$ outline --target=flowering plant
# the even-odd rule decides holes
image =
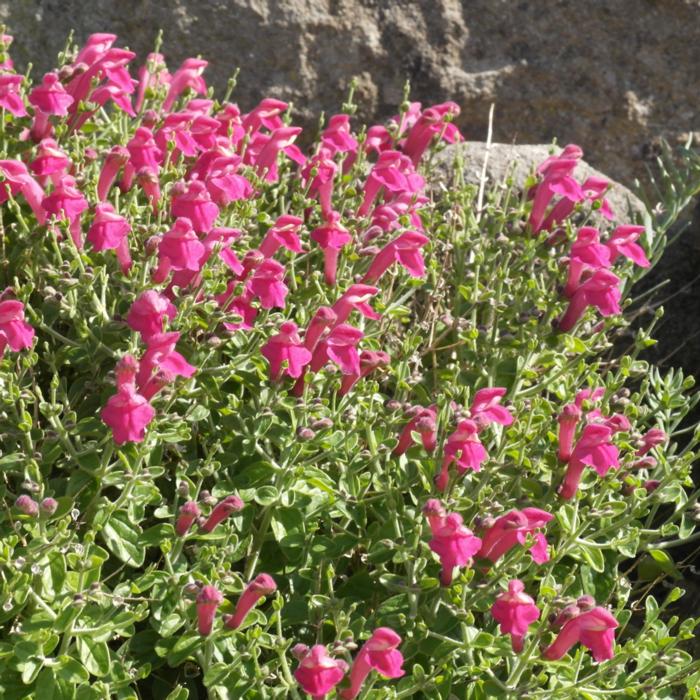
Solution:
[[[427,107],[405,100],[397,117],[366,129],[352,122],[353,95],[304,150],[288,104],[269,97],[247,111],[207,90],[202,59],[189,59],[171,74],[157,51],[135,72],[133,52],[116,47],[114,35],[100,34],[62,55],[61,66],[34,84],[14,70],[4,35],[1,61],[0,250],[0,361],[2,454],[0,687],[3,698],[233,698],[314,697],[542,698],[667,697],[683,686],[696,699],[700,663],[687,651],[697,620],[673,612],[683,590],[674,547],[697,539],[698,493],[689,477],[699,436],[682,422],[698,400],[691,378],[651,367],[640,354],[652,342],[649,329],[638,330],[627,352],[612,343],[629,325],[630,287],[661,256],[672,217],[649,218],[644,226],[618,219],[605,197],[609,183],[575,178],[581,150],[570,145],[544,162],[521,189],[509,181],[475,189],[463,182],[459,146],[451,147],[453,175],[436,168],[442,147],[462,141],[454,102]]]

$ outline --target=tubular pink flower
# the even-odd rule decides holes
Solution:
[[[201,268],[201,261],[206,251],[205,247],[196,234],[189,219],[180,216],[175,222],[172,227],[162,238],[159,244],[159,264],[157,270],[152,274],[153,281],[159,283],[164,281],[171,270],[199,272]]]
[[[26,107],[20,92],[20,87],[23,81],[23,76],[12,73],[0,72],[0,107],[5,109],[16,117],[23,117],[27,115]]]
[[[549,559],[546,538],[539,530],[555,517],[548,512],[535,508],[528,507],[521,511],[513,510],[498,518],[492,526],[486,530],[482,538],[482,547],[476,556],[489,560],[494,563],[507,552],[518,544],[524,544],[528,534],[535,536],[535,542],[530,549],[533,560],[537,563],[543,563]]]
[[[441,135],[447,142],[453,143],[464,139],[454,125],[446,121],[447,117],[454,118],[460,114],[460,107],[455,102],[447,102],[425,109],[410,130],[402,147],[402,152],[410,158],[416,167],[419,163],[423,154],[435,137]]]
[[[24,319],[24,305],[21,301],[15,300],[0,301],[0,355],[1,357],[8,345],[12,351],[17,352],[31,347],[35,335],[34,330]]]
[[[313,352],[310,366],[311,372],[317,372],[330,360],[338,366],[343,374],[355,375],[361,373],[359,355],[357,349],[357,345],[364,336],[363,332],[347,324],[340,324],[332,328],[329,334],[318,343]]]
[[[642,248],[637,242],[640,236],[645,230],[645,226],[625,225],[621,225],[615,229],[606,244],[610,252],[611,264],[621,255],[631,260],[637,265],[643,268],[648,268],[651,264]]]
[[[538,174],[542,175],[542,180],[535,186],[533,203],[529,221],[530,226],[535,234],[543,230],[547,209],[556,193],[573,203],[583,200],[585,195],[581,187],[571,175],[578,164],[582,153],[578,147],[571,148],[567,146],[560,155],[548,158],[538,169]]]
[[[175,531],[178,536],[182,537],[187,533],[193,523],[201,514],[198,504],[194,501],[187,501],[180,507],[178,517],[175,524]]]
[[[260,144],[257,149],[249,147],[250,157],[260,177],[264,175],[266,182],[276,182],[278,178],[277,158],[281,150],[287,152],[303,129],[299,127],[288,127],[284,126],[274,130],[269,136],[260,140]]]
[[[171,206],[171,212],[174,217],[184,217],[190,220],[194,229],[198,233],[208,233],[212,228],[219,213],[219,207],[212,201],[204,183],[200,181],[193,181],[188,184],[181,183],[181,187],[174,189]]]
[[[203,636],[207,636],[211,633],[217,609],[224,599],[223,595],[215,586],[207,585],[202,588],[196,598],[196,608],[199,634]]]
[[[260,300],[260,304],[264,309],[285,308],[285,300],[289,290],[284,283],[285,267],[273,259],[267,259],[259,265],[246,285],[246,289]]]
[[[177,314],[177,310],[167,297],[154,290],[148,290],[139,295],[132,305],[127,315],[126,322],[132,330],[139,332],[144,340],[155,334],[163,332],[163,321],[167,319],[172,321]]]
[[[172,382],[178,375],[188,378],[194,375],[196,368],[188,363],[182,355],[174,349],[180,337],[180,332],[150,334],[146,340],[147,349],[141,360],[137,380],[140,392],[143,396],[149,399],[166,384]]]
[[[663,430],[656,428],[652,428],[646,432],[642,437],[642,444],[636,452],[636,456],[642,456],[647,454],[652,449],[658,445],[665,443],[668,439],[668,435]]]
[[[123,273],[127,274],[132,264],[128,244],[128,235],[131,231],[131,226],[125,218],[115,213],[114,208],[109,204],[98,204],[95,208],[95,216],[86,238],[93,246],[96,251],[114,249]]]
[[[154,214],[157,215],[159,207],[160,197],[160,184],[157,174],[149,168],[142,168],[136,172],[136,184],[141,187],[149,200]]]
[[[338,393],[342,396],[346,395],[359,380],[367,376],[380,367],[388,365],[391,358],[387,353],[380,351],[363,350],[360,354],[360,374],[343,374],[341,382],[341,386]]]
[[[558,418],[559,428],[559,442],[558,457],[560,461],[565,463],[570,460],[576,428],[580,419],[582,414],[580,408],[575,404],[567,404],[563,408]]]
[[[242,126],[245,132],[257,132],[262,126],[271,131],[283,127],[284,123],[281,118],[280,115],[288,109],[288,103],[274,98],[264,98],[252,111],[245,116],[242,122]]]
[[[45,138],[37,145],[37,154],[30,164],[30,168],[36,176],[45,178],[51,175],[51,180],[55,183],[59,183],[67,173],[73,164],[67,154],[59,147],[55,140],[49,138]]]
[[[419,432],[423,446],[428,453],[432,453],[436,447],[437,437],[437,430],[436,426],[437,416],[437,408],[435,404],[427,408],[423,408],[405,425],[400,434],[398,443],[392,453],[397,456],[404,454],[412,445],[413,441],[412,432]]]
[[[512,424],[514,420],[513,416],[507,408],[501,405],[501,399],[507,393],[507,389],[498,387],[480,389],[474,396],[470,409],[471,416],[480,430],[492,423],[497,423],[501,425],[508,426]]]
[[[268,361],[270,365],[270,378],[277,381],[284,373],[293,378],[299,378],[303,373],[306,366],[311,360],[312,354],[303,344],[299,336],[297,327],[295,323],[289,321],[282,324],[279,333],[271,338],[261,349],[262,354]]]
[[[436,486],[440,492],[446,490],[449,479],[449,468],[451,464],[455,463],[458,474],[463,475],[467,470],[480,471],[482,462],[488,459],[488,454],[478,437],[478,426],[473,420],[461,420],[457,428],[448,438],[445,445],[441,470],[435,480]]]
[[[244,507],[244,503],[238,496],[230,495],[225,498],[216,505],[202,527],[202,531],[207,533],[212,532],[217,525],[232,514],[239,511]]]
[[[309,185],[309,195],[318,195],[323,219],[330,219],[333,215],[332,198],[335,176],[339,168],[334,161],[321,152],[309,160],[302,171],[302,176],[307,182],[311,179]],[[313,170],[316,170],[316,174],[311,180]]]
[[[64,176],[53,192],[42,200],[42,206],[46,213],[68,221],[71,237],[79,251],[83,248],[81,224],[81,215],[89,206],[86,199],[76,186],[74,177]]]
[[[28,101],[36,110],[46,116],[52,115],[59,116],[68,116],[68,108],[73,104],[73,97],[67,93],[60,81],[57,72],[49,72],[44,75],[41,84],[34,87],[29,94]]]
[[[298,666],[294,673],[295,678],[304,692],[312,696],[312,700],[321,700],[341,682],[348,668],[347,662],[333,658],[329,655],[325,646],[321,645],[315,645],[310,649],[305,649]]]
[[[338,324],[338,319],[337,315],[333,309],[325,306],[321,306],[314,315],[304,335],[304,343],[305,347],[313,352],[323,334],[329,329]]]
[[[572,244],[567,281],[564,291],[564,295],[571,298],[581,284],[581,279],[585,272],[590,273],[599,269],[608,269],[611,265],[611,258],[609,249],[604,245],[600,243],[600,234],[598,230],[592,227],[583,227],[578,230],[576,241]]]
[[[558,323],[559,331],[566,332],[571,330],[582,316],[588,306],[595,306],[602,316],[606,317],[621,312],[620,305],[621,293],[619,288],[620,278],[609,271],[604,269],[598,269],[589,278],[578,287],[571,297],[568,308]]]
[[[141,126],[136,129],[133,137],[128,141],[126,148],[129,154],[129,159],[126,165],[122,185],[123,189],[128,190],[131,186],[131,182],[135,173],[143,168],[145,168],[155,173],[158,173],[164,157],[163,151],[158,147],[151,129],[145,126]]]
[[[401,643],[401,637],[391,629],[386,627],[380,627],[375,630],[369,640],[362,646],[355,659],[350,672],[350,687],[341,691],[340,696],[345,700],[352,700],[358,695],[363,684],[372,669],[377,670],[384,677],[394,679],[403,676],[405,672],[402,667],[404,661],[403,656],[397,648]]]
[[[161,86],[169,86],[172,78],[170,74],[167,70],[164,58],[161,53],[151,53],[147,56],[146,63],[138,70],[139,82],[136,100],[134,106],[136,112],[140,112],[143,106],[147,90],[155,90]]]
[[[225,293],[215,296],[217,303],[227,312],[241,316],[241,321],[236,323],[230,322],[224,322],[223,324],[226,329],[230,331],[234,331],[242,329],[247,330],[251,330],[257,316],[258,310],[252,306],[253,295],[250,291],[246,290],[239,296],[231,297],[236,287],[236,281],[231,281],[228,286]]]
[[[620,625],[608,610],[598,605],[591,610],[582,613],[565,622],[559,634],[553,643],[544,651],[543,656],[546,660],[554,661],[562,658],[576,643],[580,643],[592,651],[595,661],[600,662],[613,658],[614,654],[614,630]]]
[[[169,112],[177,98],[188,88],[199,94],[205,94],[207,89],[202,74],[209,63],[205,60],[194,58],[188,58],[182,63],[180,67],[173,75],[171,79],[168,92],[162,106],[163,112]]]
[[[80,63],[84,63],[87,65],[91,65],[101,58],[113,44],[117,40],[117,35],[108,33],[94,33],[88,37],[85,44],[80,50],[74,62],[74,66]]]
[[[22,194],[32,210],[39,225],[46,224],[46,213],[42,205],[45,195],[43,189],[38,183],[28,172],[24,163],[16,160],[0,160],[0,173],[4,179],[0,184],[0,204],[8,200],[7,186],[13,198],[18,192]]]
[[[228,629],[238,629],[251,609],[255,606],[260,599],[272,594],[277,590],[277,586],[273,578],[269,574],[261,573],[247,585],[237,602],[233,615],[227,615],[224,619],[224,626]]]
[[[510,634],[513,651],[519,654],[523,649],[523,641],[527,633],[529,625],[539,619],[540,611],[537,607],[533,598],[524,592],[525,587],[522,581],[516,579],[509,581],[508,590],[498,595],[491,609],[491,614],[499,624],[501,634]]]
[[[116,178],[119,172],[129,160],[130,154],[128,150],[122,146],[114,146],[110,151],[106,157],[98,179],[97,192],[98,200],[105,201],[110,189]]]
[[[410,159],[397,151],[385,151],[380,154],[379,158],[373,167],[366,181],[363,201],[357,212],[358,218],[368,215],[378,195],[383,191],[393,195],[408,193],[416,194],[422,190],[425,184],[424,179],[416,171]]]
[[[266,233],[259,247],[260,252],[267,258],[272,257],[281,246],[292,252],[299,253],[303,252],[299,235],[300,228],[303,224],[303,219],[299,217],[291,215],[282,215],[275,222]]]
[[[369,304],[369,300],[375,296],[380,290],[376,287],[364,284],[353,284],[347,289],[335,303],[332,309],[336,315],[336,324],[344,323],[349,317],[354,308],[358,311],[365,317],[373,320],[377,320],[381,318],[381,314],[375,312]]]
[[[324,273],[326,283],[330,286],[335,286],[338,260],[340,250],[346,245],[352,242],[352,237],[348,230],[344,227],[337,220],[334,220],[313,230],[310,234],[311,239],[318,243],[322,248],[324,255]]]
[[[416,231],[406,231],[388,244],[377,253],[364,277],[362,282],[372,284],[379,280],[394,262],[399,262],[411,276],[419,278],[425,275],[425,265],[420,249],[428,243],[429,239],[424,235]]]
[[[598,210],[606,219],[611,220],[614,216],[608,201],[604,196],[611,184],[608,180],[596,177],[590,177],[582,184],[581,189],[585,199],[593,202],[600,201],[600,207]],[[573,212],[576,202],[563,196],[552,208],[542,225],[542,229],[550,231],[565,220]]]
[[[234,164],[231,159],[219,158],[213,165],[205,181],[208,190],[213,201],[221,206],[227,206],[232,202],[250,198],[253,193],[253,187],[245,176],[241,175],[236,172],[239,166],[238,161]]]
[[[442,564],[441,580],[442,586],[450,586],[454,568],[459,567],[470,566],[473,556],[480,550],[482,543],[481,539],[475,536],[468,528],[464,526],[462,516],[456,513],[448,513],[441,517],[437,517],[433,514],[428,518],[432,534],[432,538],[429,543],[430,549],[438,555]]]
[[[561,497],[567,500],[574,496],[578,488],[584,467],[589,466],[595,468],[601,478],[612,468],[619,468],[619,450],[610,440],[613,433],[612,429],[606,425],[597,423],[590,423],[583,428],[582,433],[571,454],[566,474],[559,492]]]

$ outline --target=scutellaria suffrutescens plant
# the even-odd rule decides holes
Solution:
[[[480,188],[464,185],[458,149],[452,176],[440,169],[440,149],[462,140],[454,102],[425,107],[407,99],[388,123],[364,128],[353,121],[353,98],[322,124],[313,144],[302,150],[288,103],[269,97],[245,111],[206,88],[204,59],[188,59],[171,74],[159,52],[139,67],[112,34],[98,34],[61,55],[59,67],[35,82],[15,72],[4,35],[0,79],[2,116],[0,362],[2,455],[0,690],[3,698],[409,698],[666,698],[685,689],[694,698],[700,674],[686,647],[697,620],[671,613],[683,590],[661,585],[680,576],[671,553],[696,536],[697,494],[689,478],[697,438],[680,423],[698,400],[679,371],[662,374],[638,356],[653,340],[641,330],[625,354],[611,346],[625,319],[631,285],[661,254],[670,220],[622,221],[606,199],[609,182],[576,179],[582,149],[571,144],[542,163],[520,190],[509,180]]]

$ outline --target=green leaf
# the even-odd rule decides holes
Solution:
[[[181,637],[167,655],[167,662],[172,667],[177,667],[188,658],[193,655],[198,648],[203,644],[203,638],[197,633],[189,633]]]
[[[106,676],[110,670],[110,653],[106,642],[96,642],[88,636],[81,636],[76,638],[76,644],[79,656],[81,661],[89,673],[95,676],[100,677]]]
[[[85,667],[77,660],[70,656],[63,655],[58,657],[59,665],[54,668],[54,672],[57,677],[67,682],[75,685],[87,682],[89,678],[89,674]]]
[[[145,548],[139,543],[142,532],[140,527],[130,521],[125,511],[119,510],[112,514],[101,530],[102,537],[109,550],[122,561],[130,566],[137,567],[143,565],[145,557]]]
[[[187,700],[189,697],[189,691],[185,688],[180,685],[178,685],[172,692],[168,694],[165,700]]]

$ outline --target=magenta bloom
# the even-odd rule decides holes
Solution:
[[[582,433],[571,454],[568,464],[568,468],[559,492],[563,499],[571,499],[578,489],[584,467],[589,466],[595,468],[601,478],[611,469],[619,467],[619,449],[610,441],[614,430],[605,424],[591,423],[584,427]]]
[[[165,319],[172,321],[177,314],[177,310],[167,297],[154,290],[147,290],[139,295],[132,305],[127,315],[126,322],[132,330],[139,332],[144,340],[155,334],[163,332],[163,323]]]
[[[254,132],[263,127],[269,130],[273,130],[281,128],[284,124],[280,115],[287,110],[288,106],[286,102],[273,98],[264,98],[253,110],[244,117],[242,124],[244,131],[249,132]]]
[[[277,219],[272,227],[267,232],[259,248],[260,252],[267,258],[272,257],[281,246],[295,253],[302,253],[303,251],[299,235],[299,231],[303,223],[303,219],[292,215],[282,215]]]
[[[232,202],[250,198],[254,189],[246,177],[237,173],[240,158],[235,158],[219,158],[213,164],[205,182],[212,199],[216,203],[221,206],[226,206]]]
[[[289,321],[282,324],[279,333],[271,338],[261,349],[263,356],[267,358],[270,364],[270,378],[274,380],[279,379],[283,373],[294,378],[299,378],[303,373],[305,366],[310,362],[312,354],[304,345],[299,337],[297,325]]]
[[[382,191],[390,197],[408,192],[414,194],[420,192],[425,184],[423,177],[415,171],[414,165],[408,157],[396,151],[383,151],[373,167],[365,184],[363,201],[357,212],[358,217],[366,216],[371,210],[375,200]]]
[[[260,599],[270,595],[277,590],[277,586],[273,578],[269,574],[261,573],[246,586],[238,601],[233,615],[228,615],[224,617],[224,624],[227,629],[237,629],[242,623],[249,612],[256,604]]]
[[[272,259],[267,259],[256,268],[251,278],[246,285],[247,290],[260,300],[260,305],[265,309],[271,309],[275,307],[284,308],[286,304],[285,300],[289,290],[284,282],[285,270],[284,266]]]
[[[425,275],[425,264],[420,249],[428,243],[429,239],[424,235],[416,231],[406,231],[389,243],[377,253],[363,279],[363,283],[373,283],[379,280],[395,261],[402,265],[410,275],[417,278]]]
[[[188,363],[183,356],[174,349],[180,337],[180,332],[167,332],[150,335],[145,340],[147,348],[141,361],[137,379],[140,393],[149,400],[163,386],[172,381],[178,376],[191,377],[196,372],[196,368]]]
[[[454,461],[458,474],[463,475],[467,470],[480,471],[482,462],[488,458],[488,454],[478,437],[478,426],[473,420],[461,420],[457,428],[447,439],[444,450],[444,456],[440,472],[435,479],[436,486],[440,492],[446,490],[449,479],[449,467]]]
[[[431,528],[432,538],[429,543],[430,549],[438,555],[442,564],[441,581],[443,586],[450,586],[454,568],[468,566],[481,547],[482,543],[481,539],[475,536],[470,529],[464,526],[462,516],[456,513],[447,513],[441,516],[435,506],[435,499],[431,499],[426,505],[428,510],[426,514]]]
[[[437,408],[435,404],[427,408],[421,408],[405,426],[400,434],[398,445],[393,449],[393,454],[398,456],[404,454],[413,444],[412,432],[416,432],[420,434],[421,440],[424,448],[428,453],[432,453],[436,447],[437,435],[436,420],[437,422]]]
[[[324,254],[324,271],[326,283],[330,286],[335,286],[338,260],[340,250],[346,245],[352,242],[352,237],[348,230],[340,224],[337,216],[332,218],[330,222],[315,229],[310,233],[310,237],[321,246]]]
[[[310,650],[306,649],[294,674],[295,678],[304,692],[310,695],[313,700],[321,700],[341,682],[348,668],[347,663],[339,659],[335,659],[329,655],[325,646],[321,645],[314,645]]]
[[[345,700],[353,700],[359,693],[362,685],[372,669],[377,670],[383,677],[394,679],[403,676],[405,672],[402,667],[404,661],[403,656],[397,648],[401,643],[401,637],[390,628],[380,627],[375,630],[369,640],[362,646],[355,659],[350,672],[350,687],[340,692],[340,696]]]
[[[573,292],[568,308],[557,324],[560,331],[569,332],[582,316],[588,306],[595,306],[604,317],[620,313],[620,305],[621,293],[619,287],[620,279],[609,270],[598,269]]]
[[[43,75],[42,83],[34,87],[29,94],[29,100],[30,104],[45,115],[67,116],[69,108],[74,101],[72,96],[68,94],[60,81],[56,72],[50,72]]]
[[[215,586],[207,585],[202,588],[196,598],[196,608],[199,634],[203,636],[207,636],[211,633],[217,609],[224,599],[222,594]]]
[[[620,625],[609,611],[602,607],[598,606],[590,610],[582,613],[565,622],[556,639],[543,653],[544,658],[551,661],[561,659],[576,643],[580,643],[592,651],[594,659],[599,662],[613,658],[614,654],[614,630]]]
[[[330,360],[338,366],[343,374],[357,375],[361,372],[359,356],[357,345],[364,335],[360,330],[347,324],[341,324],[334,327],[328,335],[317,344],[312,356],[310,366],[311,372],[317,372]]]
[[[581,227],[578,232],[577,237],[572,246],[569,265],[567,281],[564,291],[564,295],[571,298],[581,284],[581,280],[585,273],[589,275],[596,270],[609,268],[611,264],[610,248],[600,243],[600,234],[598,230],[592,227]]]
[[[615,229],[606,244],[610,251],[611,262],[614,262],[619,256],[623,256],[631,260],[640,267],[648,268],[651,264],[642,248],[637,242],[640,236],[645,231],[645,226],[625,225],[621,225]]]
[[[636,456],[642,456],[648,453],[655,446],[665,443],[668,439],[668,435],[663,430],[656,428],[651,428],[646,434],[642,436],[642,444],[636,452]]]
[[[169,86],[171,81],[171,75],[167,70],[164,58],[162,54],[152,52],[148,54],[145,64],[139,68],[138,73],[139,82],[136,100],[134,107],[137,112],[141,111],[146,95],[147,90],[155,90],[160,86]]]
[[[23,79],[22,75],[4,72],[0,72],[0,106],[5,109],[16,117],[21,117],[26,116],[27,112],[20,90]]]
[[[368,302],[372,298],[380,291],[377,287],[364,284],[354,284],[349,287],[333,305],[332,310],[336,315],[336,319],[335,324],[345,323],[353,309],[357,310],[365,317],[373,320],[377,320],[381,318],[381,314],[374,311]]]
[[[126,164],[130,158],[130,154],[128,150],[122,146],[114,146],[107,155],[103,164],[99,177],[97,187],[97,196],[100,201],[105,201],[111,187],[119,172]]]
[[[321,306],[316,312],[311,320],[307,329],[304,335],[304,344],[309,350],[313,351],[321,338],[327,330],[337,325],[337,316],[335,312],[332,308],[325,306]]]
[[[491,609],[491,614],[498,623],[502,634],[510,633],[513,651],[517,653],[521,652],[523,648],[523,640],[527,633],[528,627],[540,617],[540,611],[537,607],[533,598],[524,592],[525,587],[522,581],[515,579],[509,582],[507,591],[498,595],[494,604]]]
[[[204,532],[209,533],[221,522],[232,514],[241,510],[244,506],[243,502],[238,496],[232,495],[226,497],[215,506],[207,519],[201,528]]]
[[[0,301],[0,355],[1,357],[8,345],[12,351],[17,352],[31,347],[35,335],[34,330],[24,319],[24,305],[21,301],[15,300]]]
[[[189,58],[184,61],[180,67],[172,76],[170,83],[168,92],[162,106],[163,112],[169,112],[177,99],[186,89],[191,89],[197,94],[205,94],[207,89],[202,74],[209,63],[205,60],[194,58]]]
[[[4,203],[8,198],[7,190],[9,185],[10,194],[14,197],[17,193],[21,193],[26,200],[40,225],[46,223],[46,213],[42,205],[44,198],[44,191],[38,183],[29,173],[25,164],[17,160],[0,160],[0,173],[4,178],[0,185],[0,203]]]
[[[95,216],[86,238],[93,246],[96,251],[102,251],[111,249],[115,250],[118,261],[124,274],[128,272],[132,263],[128,243],[128,235],[131,231],[131,226],[125,218],[115,213],[114,208],[109,204],[98,204],[95,208]]]
[[[129,442],[142,442],[145,437],[145,429],[155,416],[155,411],[146,398],[137,392],[135,385],[135,374],[138,363],[132,356],[128,355],[119,361],[116,369],[117,385],[117,393],[110,398],[100,414],[102,419],[112,430],[114,442],[119,445]]]
[[[205,247],[196,234],[189,219],[183,217],[176,219],[172,227],[162,238],[159,244],[159,264],[157,269],[153,274],[153,280],[159,283],[164,281],[171,270],[199,272],[201,268],[201,261],[206,252]]]
[[[454,143],[464,138],[453,124],[446,121],[448,117],[453,118],[460,114],[460,107],[455,102],[446,102],[425,109],[415,123],[408,134],[402,148],[403,153],[410,157],[414,165],[418,165],[423,154],[435,137],[441,137],[449,143]]]
[[[507,389],[497,387],[481,389],[475,393],[470,409],[471,416],[480,430],[492,423],[497,423],[501,425],[508,426],[512,424],[514,419],[509,410],[500,403],[503,396],[507,393]]]
[[[182,537],[187,533],[193,523],[201,514],[198,504],[194,501],[187,501],[180,507],[178,517],[175,524],[175,530],[176,534]]]
[[[72,165],[71,161],[67,154],[59,147],[55,140],[49,138],[45,138],[37,145],[37,155],[30,164],[30,168],[34,174],[40,177],[44,177],[51,176],[52,182],[60,182],[65,174]]]
[[[213,202],[205,184],[196,180],[186,184],[182,183],[173,189],[171,209],[173,217],[184,217],[190,220],[194,229],[198,233],[208,233],[212,228],[219,213],[219,207]]]
[[[538,531],[555,517],[548,512],[535,508],[528,507],[521,511],[514,510],[498,518],[492,526],[486,530],[482,538],[482,547],[476,556],[489,560],[494,563],[507,552],[518,544],[524,544],[528,534],[534,535],[535,542],[530,549],[533,560],[537,563],[543,563],[549,560],[547,549],[547,541],[543,533]]]
[[[82,235],[80,219],[81,215],[89,206],[88,202],[75,184],[75,179],[70,176],[64,176],[62,180],[55,188],[52,193],[42,200],[42,205],[46,213],[54,216],[59,219],[64,219],[68,221],[72,239],[79,250],[83,247]]]
[[[259,132],[249,146],[247,153],[260,176],[264,175],[266,182],[276,182],[279,178],[277,163],[278,156],[281,151],[296,161],[303,163],[305,159],[294,143],[297,137],[303,130],[299,127],[293,127],[284,126],[275,129],[268,137]]]
[[[558,418],[559,430],[559,442],[558,457],[561,462],[568,462],[571,456],[576,429],[582,414],[581,409],[575,403],[565,405],[562,410]]]
[[[389,364],[391,358],[388,354],[382,351],[363,350],[360,354],[360,370],[359,374],[343,374],[341,382],[341,386],[338,393],[342,396],[346,395],[359,380],[366,377],[378,368]]]
[[[321,134],[321,150],[331,157],[340,154],[348,154],[344,162],[345,164],[354,162],[358,148],[358,142],[351,133],[350,122],[350,116],[343,114],[338,114],[330,117],[328,125]]]

